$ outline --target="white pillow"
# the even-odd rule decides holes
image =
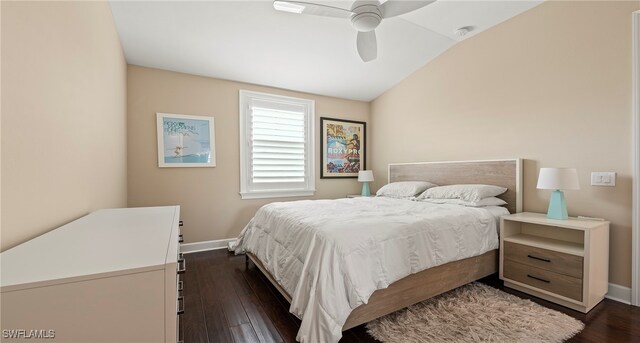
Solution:
[[[507,205],[507,202],[499,198],[495,197],[488,197],[483,199],[478,202],[472,202],[459,199],[441,199],[417,198],[417,200],[425,202],[440,204],[452,204],[465,206],[472,207],[497,206]]]
[[[397,198],[408,198],[413,197],[421,193],[430,188],[438,186],[432,183],[424,181],[403,181],[401,182],[396,182],[390,183],[384,186],[377,191],[376,196],[381,196]]]
[[[417,198],[422,199],[426,198],[433,199],[459,199],[472,202],[478,202],[484,198],[497,196],[507,191],[507,188],[492,185],[472,184],[459,184],[457,185],[453,185],[434,187],[428,189]]]

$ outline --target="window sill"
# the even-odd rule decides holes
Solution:
[[[286,197],[301,197],[312,196],[315,194],[315,190],[287,190],[285,191],[262,191],[244,192],[240,192],[241,198],[242,200],[251,199],[277,198]]]

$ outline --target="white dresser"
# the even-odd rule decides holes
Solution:
[[[179,206],[99,210],[6,251],[0,254],[0,317],[2,341],[111,342],[177,342],[179,334],[179,311],[183,311],[182,299],[178,295],[179,273],[184,271],[184,262],[179,259]],[[40,335],[43,339],[24,339]],[[7,339],[10,334],[19,339]],[[45,339],[53,335],[55,339]]]

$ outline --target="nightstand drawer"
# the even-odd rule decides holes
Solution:
[[[503,277],[516,281],[541,289],[579,301],[582,301],[582,279],[560,274],[547,270],[519,263],[509,260],[505,260],[503,267]]]
[[[531,266],[581,279],[583,275],[583,257],[564,253],[505,241],[504,244],[504,259],[509,260]]]

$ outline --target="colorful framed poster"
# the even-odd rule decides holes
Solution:
[[[215,167],[216,163],[215,154],[215,140],[214,117],[161,113],[157,113],[158,163],[159,167]]]
[[[359,171],[366,168],[365,144],[366,140],[366,123],[363,122],[321,117],[321,178],[357,178]]]

